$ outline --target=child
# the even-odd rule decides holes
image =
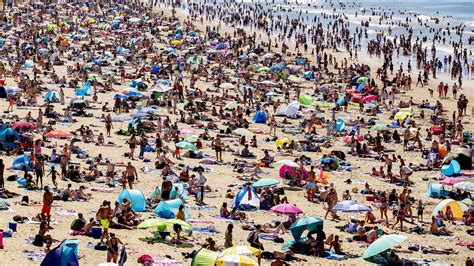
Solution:
[[[55,188],[56,190],[57,188],[57,184],[56,180],[57,176],[59,173],[56,171],[54,166],[51,166],[51,168],[49,172],[48,176],[51,176],[53,184],[54,184]]]
[[[418,221],[422,223],[423,223],[423,216],[424,206],[422,201],[421,198],[418,202],[417,211]]]

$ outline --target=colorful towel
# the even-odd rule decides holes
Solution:
[[[189,224],[196,225],[200,224],[203,225],[211,225],[215,223],[212,221],[199,220],[193,219],[189,219],[188,222]]]
[[[221,215],[210,215],[210,217],[211,217],[218,220],[228,222],[237,223],[240,221],[236,220],[229,219],[219,216]]]
[[[177,261],[173,259],[163,258],[158,258],[153,260],[153,266],[180,266],[183,265],[177,262]]]
[[[25,249],[24,253],[27,258],[28,259],[37,262],[42,262],[46,255],[44,252],[26,251]]]
[[[193,232],[204,233],[220,233],[215,227],[211,226],[207,227],[196,227],[192,229]]]
[[[216,209],[214,208],[216,207],[205,205],[201,206],[195,205],[190,205],[192,206],[187,206],[185,207],[193,210],[204,211],[208,211]]]
[[[77,216],[78,213],[76,211],[72,210],[67,210],[59,209],[55,211],[56,215],[61,216]]]
[[[114,189],[112,188],[106,188],[94,187],[90,189],[93,191],[107,193],[113,193],[114,191]]]

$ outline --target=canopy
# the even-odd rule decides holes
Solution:
[[[231,255],[240,255],[250,257],[254,256],[258,256],[263,252],[259,249],[248,246],[233,246],[222,251],[218,256],[218,258],[220,258]]]
[[[442,201],[433,209],[432,216],[437,216],[439,211],[445,212],[449,207],[452,211],[453,215],[456,220],[461,220],[462,218],[463,212],[468,210],[468,208],[464,203],[460,201],[456,201],[452,199],[446,199]]]
[[[17,131],[21,130],[19,129],[28,130],[35,129],[36,127],[36,125],[32,123],[28,122],[16,122],[10,127],[13,129]]]
[[[197,151],[198,149],[195,145],[186,141],[182,141],[177,143],[176,142],[175,146],[182,149],[194,151]]]
[[[242,188],[232,200],[230,204],[231,209],[232,208],[243,209],[259,209],[260,205],[260,200],[258,196],[253,187],[254,186],[249,186]]]
[[[311,105],[314,101],[311,96],[307,95],[301,95],[298,100],[300,104],[307,105]]]
[[[79,240],[75,239],[71,240],[64,240],[60,245],[53,249],[48,253],[46,255],[41,263],[41,266],[62,265],[79,266],[78,255],[77,247],[78,249]]]
[[[204,248],[201,248],[195,255],[192,260],[191,265],[192,266],[205,266],[214,265],[218,255],[218,253]]]
[[[281,214],[294,215],[301,214],[304,212],[293,204],[279,204],[277,205],[272,207],[271,210],[273,212]]]
[[[280,181],[276,179],[270,178],[262,178],[255,182],[253,185],[256,188],[260,188],[265,187],[278,185]]]
[[[56,131],[51,131],[45,134],[45,137],[58,138],[63,138],[72,137],[75,135],[71,133],[59,130],[54,130]]]
[[[219,87],[219,88],[224,89],[234,89],[235,87],[236,86],[230,83],[222,83]]]
[[[315,231],[318,227],[322,228],[323,224],[323,220],[321,218],[313,217],[304,217],[294,222],[289,228],[293,236],[296,241],[299,241],[303,232],[307,230],[311,232]]]
[[[394,119],[396,121],[402,121],[406,118],[412,115],[411,113],[405,112],[399,112],[395,114]]]
[[[229,255],[224,257],[217,259],[215,265],[218,266],[256,266],[259,264],[253,260],[249,257],[240,255]]]
[[[382,131],[386,131],[391,129],[386,125],[384,124],[377,124],[373,126],[372,125],[371,130]]]
[[[379,254],[398,245],[399,245],[407,239],[405,236],[401,235],[391,234],[393,235],[384,235],[376,240],[368,247],[363,256],[363,259],[367,259]]]
[[[146,200],[144,195],[143,192],[137,189],[126,189],[122,190],[118,197],[117,202],[122,203],[124,199],[126,199],[131,203],[131,207],[133,211],[138,212],[142,212],[146,211]]]
[[[155,219],[148,219],[140,223],[137,227],[139,229],[157,228],[159,230],[157,231],[162,231],[166,228],[166,224],[164,224],[162,220],[154,218]]]

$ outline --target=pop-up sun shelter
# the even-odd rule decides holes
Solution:
[[[463,213],[468,210],[468,208],[464,203],[460,201],[456,201],[452,199],[446,199],[442,201],[433,209],[432,216],[434,216],[438,215],[438,211],[442,211],[444,214],[449,207],[453,213],[453,217],[457,220],[461,220],[462,218]]]
[[[443,184],[434,184],[430,182],[428,185],[428,187],[427,196],[431,198],[440,198],[449,195],[449,192],[445,190]]]
[[[10,128],[7,128],[0,132],[0,140],[2,141],[4,150],[5,149],[13,149],[17,146],[16,145],[15,141],[19,142],[22,140],[21,139],[17,132],[14,130]]]
[[[78,248],[79,240],[73,239],[71,240],[65,240],[58,246],[49,252],[45,257],[41,263],[41,266],[59,265],[62,266],[79,266],[78,255]]]
[[[230,204],[231,209],[232,208],[243,209],[259,209],[260,205],[260,200],[258,196],[253,187],[254,186],[249,186],[242,188],[242,189],[233,199]]]
[[[191,266],[204,266],[215,265],[215,263],[217,259],[218,253],[204,248],[201,248],[195,255],[191,263]]]
[[[138,212],[144,212],[146,209],[146,200],[144,196],[143,192],[137,189],[126,189],[122,190],[118,197],[118,202],[121,203],[125,198],[131,202],[131,207],[133,211]]]
[[[177,198],[175,199],[166,201],[162,199],[153,211],[154,214],[162,218],[168,219],[175,218],[180,206],[185,205],[183,201],[181,199]],[[184,213],[185,215],[185,219],[189,219],[191,217],[185,208]]]
[[[461,169],[471,169],[472,167],[472,149],[466,148],[457,148],[455,149],[454,149],[444,158],[443,165],[448,165],[454,160],[458,162],[460,166]]]

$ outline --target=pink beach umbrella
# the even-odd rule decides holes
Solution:
[[[371,95],[367,96],[363,98],[362,97],[362,102],[365,102],[363,103],[367,102],[372,101],[377,99],[377,96],[375,95]]]
[[[271,211],[275,213],[290,215],[294,215],[301,214],[304,212],[293,204],[280,204],[271,208]]]
[[[455,178],[449,177],[451,178],[446,178],[439,182],[442,184],[452,186],[457,183],[461,182],[464,179],[459,178]]]

